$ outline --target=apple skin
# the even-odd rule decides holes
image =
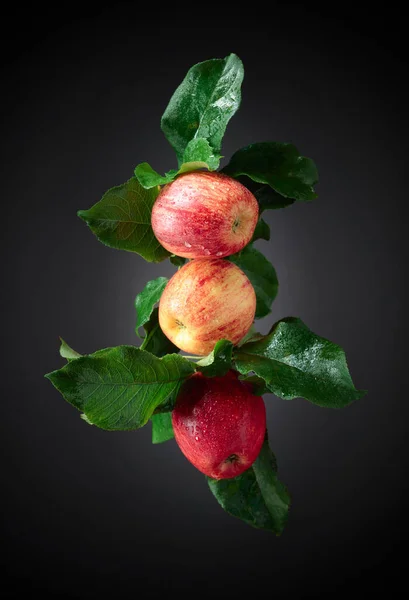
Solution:
[[[231,371],[223,377],[208,378],[197,372],[188,379],[182,387],[172,413],[172,423],[176,441],[183,454],[198,470],[214,479],[224,479],[238,476],[252,465],[260,451],[266,434],[266,412],[263,397],[252,395],[251,386],[239,380],[237,372]]]
[[[178,270],[167,283],[159,302],[159,324],[164,334],[181,350],[191,354],[200,355],[207,355],[220,339],[226,339],[236,344],[247,334],[254,320],[256,305],[256,296],[253,286],[243,271],[233,263],[223,259],[211,258],[191,260]]]
[[[163,187],[153,206],[151,220],[152,228],[157,239],[168,251],[179,256],[189,258],[197,258],[210,256],[223,257],[236,253],[249,243],[253,235],[259,215],[259,207],[256,198],[244,185],[229,176],[216,172],[196,171],[180,175],[172,182]]]

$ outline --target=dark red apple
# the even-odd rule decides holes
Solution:
[[[216,172],[196,171],[180,175],[172,182],[163,187],[153,206],[151,222],[154,233],[159,242],[172,253],[186,258],[221,257],[231,255],[239,251],[251,241],[258,218],[259,212],[258,202],[252,193],[238,181],[226,175]]]
[[[185,456],[198,470],[214,479],[232,478],[242,473],[250,467],[256,459],[261,449],[265,437],[266,427],[266,413],[263,397],[253,395],[250,385],[239,380],[237,372],[231,371],[224,377],[207,378],[198,372],[188,379],[182,387],[172,413],[172,421],[176,442]]]

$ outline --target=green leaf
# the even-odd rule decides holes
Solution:
[[[263,379],[269,391],[286,400],[302,397],[319,406],[334,408],[341,408],[362,397],[366,392],[355,389],[348,368],[344,351],[337,345],[312,333],[300,319],[289,317],[278,322],[273,326],[269,334],[258,340],[242,345],[235,353],[235,368],[244,375],[253,374]]]
[[[190,141],[197,138],[205,138],[216,155],[220,153],[222,139],[229,121],[239,108],[241,97],[241,85],[244,75],[243,63],[234,53],[223,59],[213,59],[199,63],[190,68],[185,78],[174,93],[161,119],[161,127],[166,137],[176,152],[179,165],[184,161],[184,153]]]
[[[174,437],[174,433],[172,423],[171,411],[162,413],[153,414],[151,418],[152,426],[152,443],[155,444],[161,443],[169,440]]]
[[[139,328],[149,321],[150,317],[157,302],[159,302],[162,293],[166,286],[168,279],[164,277],[159,277],[148,282],[143,290],[136,297],[135,302],[135,306],[137,314],[136,328],[135,329],[137,335],[139,336]]]
[[[260,217],[257,223],[251,240],[250,243],[252,243],[260,239],[268,241],[270,240],[270,228],[268,224]]]
[[[163,403],[173,404],[182,382],[194,372],[192,364],[179,355],[171,354],[159,359],[147,352],[132,346],[120,346],[101,350],[91,355],[86,355],[68,363],[62,368],[46,375],[47,377],[66,400],[85,415],[87,422],[106,430],[134,430],[146,424],[156,408]]]
[[[295,202],[295,199],[290,198],[286,198],[276,192],[270,187],[267,185],[263,185],[256,190],[254,194],[259,204],[259,209],[260,213],[268,209],[277,209],[284,208],[291,205]]]
[[[216,344],[213,350],[205,357],[196,363],[198,370],[208,377],[219,377],[223,376],[231,369],[233,345],[229,340],[219,340]]]
[[[169,257],[171,263],[179,268],[184,265],[187,259],[185,257],[181,257],[173,254]]]
[[[149,352],[158,357],[162,357],[168,354],[179,353],[179,348],[172,343],[164,334],[160,327],[158,317],[158,308],[155,308],[152,313],[148,322],[144,323],[145,336],[139,349]]]
[[[192,161],[188,162],[183,162],[178,172],[178,175],[185,173],[192,172],[197,170],[201,170],[205,169],[209,170],[209,166],[207,163],[199,161]]]
[[[105,193],[101,200],[88,210],[81,210],[77,213],[88,225],[92,231],[101,242],[110,247],[137,253],[150,262],[160,262],[169,256],[169,252],[163,248],[154,235],[151,225],[151,212],[158,193],[158,187],[147,191],[140,185],[136,178],[132,178],[124,184],[113,188]]]
[[[220,504],[229,514],[242,520],[253,527],[268,530],[279,536],[284,529],[287,520],[290,503],[290,497],[286,488],[277,478],[277,470],[275,457],[266,439],[258,457],[251,467],[238,477],[230,479],[215,480],[207,478],[210,489]]]
[[[61,343],[59,351],[60,355],[68,361],[74,360],[82,356],[80,354],[74,350],[60,337],[59,340],[60,338]]]
[[[313,188],[319,179],[315,163],[310,159],[299,155],[297,148],[293,144],[273,142],[263,142],[252,144],[237,151],[232,157],[228,165],[222,171],[233,177],[246,176],[259,183],[267,184],[282,196],[296,200],[307,201],[318,197]]]
[[[256,295],[257,300],[255,318],[259,319],[265,316],[271,312],[271,306],[278,292],[278,279],[274,268],[264,255],[249,244],[243,250],[236,254],[226,258],[237,265],[247,276],[253,285]]]
[[[238,342],[237,346],[239,347],[246,343],[250,341],[254,341],[264,337],[261,333],[257,332],[253,322],[253,324],[250,329],[242,339]]]
[[[286,198],[272,189],[269,185],[261,184],[251,179],[250,177],[242,175],[234,177],[236,179],[251,191],[256,198],[259,204],[259,211],[260,215],[265,209],[278,209],[286,207],[294,203],[296,201],[290,198]]]
[[[207,139],[203,138],[194,138],[186,146],[183,156],[183,163],[178,173],[195,170],[201,168],[206,168],[210,170],[216,170],[219,166],[221,156],[214,152]]]
[[[173,181],[175,177],[178,172],[177,170],[171,170],[164,175],[166,176],[162,176],[153,169],[147,162],[138,164],[134,171],[136,177],[143,188],[148,189],[153,188],[157,186],[164,185]]]
[[[250,384],[252,389],[252,393],[255,395],[261,396],[270,392],[264,380],[260,377],[256,376],[240,375],[239,380],[244,382]]]
[[[134,171],[135,176],[143,188],[150,189],[158,186],[162,186],[172,182],[178,175],[200,169],[215,170],[219,167],[221,157],[213,151],[206,138],[194,138],[188,144],[184,152],[181,165],[178,171],[174,169],[169,171],[163,176],[157,172],[146,162],[138,164]]]

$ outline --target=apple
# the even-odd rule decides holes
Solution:
[[[183,174],[162,188],[154,204],[152,211],[151,222],[154,233],[159,242],[171,253],[183,257],[191,258],[210,257],[224,257],[236,253],[249,243],[253,235],[259,215],[259,207],[256,198],[244,185],[229,176],[216,172],[196,171]]]
[[[209,353],[220,339],[226,339],[236,344],[247,334],[254,320],[256,304],[256,297],[254,289],[250,281],[242,270],[230,261],[216,258],[195,259],[188,262],[175,273],[168,282],[159,301],[159,324],[164,334],[180,349],[190,354],[205,355]]]
[[[197,372],[188,379],[182,387],[172,413],[172,423],[176,441],[183,454],[198,470],[214,479],[224,479],[238,476],[252,465],[260,451],[266,434],[266,412],[263,397],[253,395],[250,385],[240,381],[235,371],[231,371],[223,377],[208,378]]]

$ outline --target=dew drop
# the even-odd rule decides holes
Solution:
[[[187,248],[191,248],[191,244],[189,242],[185,241],[184,244]]]
[[[206,249],[204,249],[204,253],[207,257],[208,256],[211,254],[210,250]]]
[[[217,256],[222,256],[223,252],[219,251],[221,252],[217,252],[216,255]]]
[[[196,434],[195,439],[197,441],[199,441],[199,438]]]

